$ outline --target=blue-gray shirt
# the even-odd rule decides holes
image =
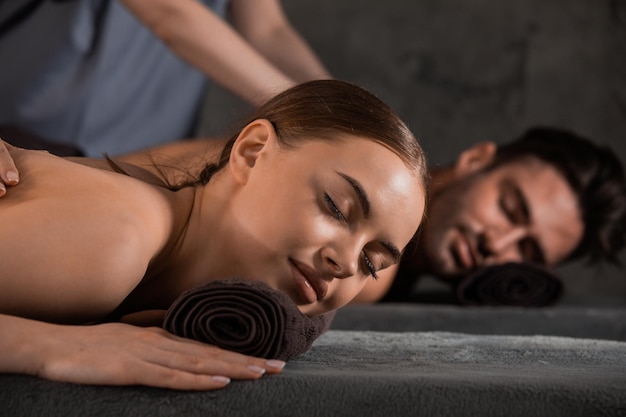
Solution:
[[[131,152],[186,137],[192,133],[205,93],[208,81],[204,75],[174,55],[158,38],[121,4],[114,0],[85,0],[29,1],[34,7],[24,12],[27,0],[4,0],[0,5],[0,28],[5,24],[0,36],[0,125],[14,125],[56,142],[75,146],[88,156],[116,155]],[[203,2],[221,16],[225,16],[228,0],[204,0]],[[15,16],[21,9],[24,14]]]

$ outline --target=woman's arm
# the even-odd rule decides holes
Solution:
[[[265,57],[254,48],[227,23],[198,1],[194,0],[122,0],[126,7],[144,24],[168,45],[173,52],[217,82],[253,104],[263,103],[271,96],[288,88],[295,84],[294,80],[279,70]],[[253,4],[262,0],[246,3]]]
[[[52,324],[48,322],[81,323],[99,321],[114,309],[135,286],[158,247],[162,232],[152,217],[160,201],[147,192],[152,187],[143,186],[135,180],[121,177],[110,183],[111,175],[70,163],[54,156],[34,151],[14,150],[15,162],[24,170],[23,183],[0,203],[0,214],[12,220],[5,224],[0,242],[0,372],[23,373],[69,382],[100,384],[141,384],[184,389],[209,389],[223,387],[229,380],[222,378],[254,379],[262,375],[264,370],[278,372],[262,359],[248,357],[175,337],[158,328],[141,328],[119,323],[86,326]],[[125,201],[126,193],[133,196],[133,201]],[[144,206],[152,207],[149,212],[142,212]],[[118,182],[124,182],[118,191],[115,186]],[[90,244],[84,244],[88,235]]]
[[[160,328],[142,328],[120,323],[114,323],[86,326],[73,326],[52,324],[18,317],[0,314],[0,372],[33,375],[52,380],[76,383],[103,385],[146,385],[165,388],[189,390],[210,390],[224,387],[233,379],[257,379],[265,373],[274,374],[282,371],[283,362],[250,357],[172,335]]]

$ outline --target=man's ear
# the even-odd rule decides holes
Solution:
[[[229,167],[232,174],[236,181],[241,184],[245,184],[248,180],[250,172],[256,165],[259,158],[270,148],[275,144],[276,138],[276,132],[271,122],[265,119],[257,119],[246,126],[240,133],[234,143],[230,154],[229,163]]]
[[[497,152],[497,145],[493,142],[480,142],[462,152],[457,159],[454,166],[454,171],[455,177],[459,178],[482,169],[492,162]]]

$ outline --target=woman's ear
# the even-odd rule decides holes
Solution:
[[[454,173],[456,178],[462,177],[479,170],[485,167],[493,161],[497,151],[497,145],[493,142],[483,142],[476,144],[462,152],[457,159],[454,166]]]
[[[248,180],[250,172],[256,165],[259,158],[266,153],[268,149],[274,145],[276,140],[276,132],[271,122],[265,119],[257,119],[246,126],[240,133],[234,143],[230,154],[229,163],[229,167],[236,181],[241,184],[245,184]]]

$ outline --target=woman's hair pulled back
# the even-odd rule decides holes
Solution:
[[[292,148],[306,140],[334,140],[338,134],[348,134],[370,139],[386,147],[399,156],[409,168],[414,170],[426,189],[427,183],[427,172],[425,155],[417,140],[405,124],[393,110],[379,99],[362,88],[347,82],[335,80],[315,80],[298,85],[279,94],[260,107],[239,126],[238,133],[248,124],[257,119],[266,119],[271,122],[277,134],[277,139],[281,146]],[[228,163],[232,147],[239,133],[228,140],[217,163],[206,165],[196,183],[206,184],[214,174]]]

